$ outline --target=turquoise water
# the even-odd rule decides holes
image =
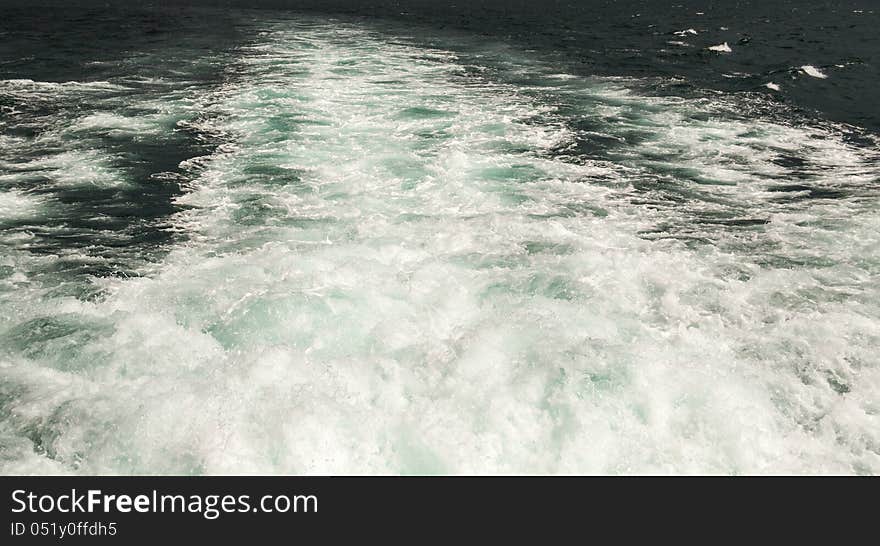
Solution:
[[[804,118],[759,93],[658,95],[647,78],[587,77],[563,71],[540,53],[465,34],[412,32],[389,23],[266,15],[244,16],[235,24],[246,39],[229,51],[161,50],[112,62],[106,80],[55,82],[4,80],[0,216],[0,466],[6,473],[871,473],[880,471],[880,282],[877,144],[853,127]]]

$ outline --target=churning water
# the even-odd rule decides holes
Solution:
[[[805,115],[765,91],[726,93],[704,89],[675,90],[675,80],[577,73],[550,54],[474,33],[402,25],[391,21],[268,12],[224,13],[223,22],[184,41],[157,31],[135,39],[119,29],[119,51],[57,41],[79,64],[40,66],[41,57],[17,59],[0,86],[0,463],[3,473],[877,473],[880,469],[880,157],[871,132]],[[91,16],[93,29],[117,28],[115,15]],[[206,14],[181,12],[173,25],[196,26]],[[778,84],[813,78],[794,66]],[[691,34],[673,27],[669,40],[686,44]]]

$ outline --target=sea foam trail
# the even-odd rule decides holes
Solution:
[[[524,87],[487,76],[454,51],[421,46],[348,23],[270,23],[230,70],[240,77],[201,99],[200,130],[228,139],[213,155],[184,165],[192,177],[173,226],[189,236],[142,278],[97,278],[103,299],[35,298],[20,277],[8,276],[2,334],[3,470],[18,472],[157,473],[808,472],[871,473],[880,470],[878,411],[878,217],[870,196],[877,167],[831,132],[738,117],[720,104],[641,96],[623,82],[565,77],[526,59],[517,72],[545,70],[542,86]],[[854,192],[853,197],[812,206],[776,198],[827,188],[832,182]],[[801,189],[772,190],[791,183],[792,164],[798,164]],[[735,223],[756,206],[767,213],[757,222]],[[5,258],[12,271],[29,265],[16,253]]]

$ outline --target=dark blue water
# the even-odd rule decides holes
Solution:
[[[235,45],[236,37],[228,6],[251,7],[398,20],[401,24],[441,29],[456,29],[512,42],[557,56],[559,61],[582,73],[672,78],[685,80],[680,83],[730,92],[763,91],[767,81],[777,81],[781,88],[775,97],[830,118],[877,131],[880,127],[880,115],[875,98],[880,74],[880,40],[876,33],[880,12],[873,2],[862,0],[815,1],[811,0],[713,1],[600,0],[529,2],[518,0],[478,0],[470,3],[445,0],[352,0],[173,1],[153,2],[149,8],[132,9],[128,2],[77,2],[73,8],[70,2],[3,2],[8,6],[4,23],[4,69],[11,75],[43,69],[59,78],[69,72],[84,73],[76,57],[98,49],[106,54],[154,46],[171,39],[193,43],[192,47],[222,48]],[[809,64],[834,77],[817,81],[797,69]],[[219,6],[204,19],[185,21],[194,16],[191,6]],[[707,53],[705,48],[727,42],[733,50],[729,55]],[[675,35],[692,28],[698,34]],[[51,10],[39,9],[39,5],[54,5]],[[24,62],[30,56],[37,56],[36,62]]]

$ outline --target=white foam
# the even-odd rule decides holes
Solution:
[[[37,196],[27,194],[18,190],[7,190],[5,191],[0,191],[0,224],[5,220],[16,219],[31,218],[39,214],[45,201]]]
[[[33,92],[49,92],[70,91],[74,92],[85,91],[118,91],[126,87],[106,81],[81,82],[77,81],[55,82],[36,81],[31,79],[7,79],[5,80],[0,80],[0,89],[9,92],[19,90],[23,90]]]
[[[100,150],[82,150],[73,149],[30,160],[24,164],[27,168],[19,174],[9,175],[15,178],[21,176],[28,177],[35,173],[41,174],[47,178],[52,185],[58,188],[69,187],[116,187],[126,185],[130,183],[125,176],[112,166],[112,156]]]
[[[121,135],[128,134],[142,134],[159,131],[162,128],[152,120],[149,116],[141,115],[137,117],[125,116],[108,112],[101,112],[85,116],[77,120],[69,130],[76,132],[89,131],[104,131],[111,134]]]
[[[822,79],[826,79],[828,76],[823,72],[819,69],[814,66],[810,65],[804,65],[799,68],[804,72],[804,73],[812,77]]]
[[[708,50],[717,52],[722,53],[731,53],[732,49],[727,42],[723,42],[725,43],[707,47]]]
[[[876,207],[843,200],[805,208],[775,207],[765,189],[789,173],[778,161],[781,153],[807,158],[802,170],[816,184],[862,183],[876,177],[876,162],[831,132],[736,115],[744,104],[641,96],[623,81],[552,77],[532,89],[479,78],[464,79],[454,53],[389,42],[367,28],[305,23],[278,23],[237,67],[242,75],[203,100],[205,130],[229,136],[228,146],[192,165],[193,190],[178,201],[191,207],[173,218],[175,228],[190,235],[149,276],[95,279],[104,299],[39,298],[24,288],[7,293],[0,333],[15,341],[33,330],[9,329],[40,318],[68,336],[33,340],[29,356],[17,352],[0,371],[3,385],[16,395],[3,400],[6,416],[0,437],[13,455],[0,461],[5,472],[142,473],[844,473],[880,471],[876,402],[880,379],[875,357],[878,308]],[[582,105],[596,136],[627,144],[637,134],[640,146],[623,145],[614,161],[565,161],[554,155],[580,137],[553,110],[557,102]],[[716,226],[693,225],[694,213],[728,212],[731,208],[771,215],[765,231],[726,234]],[[658,225],[689,222],[695,237],[718,236],[715,244],[691,248],[679,238],[648,240],[642,234]],[[505,54],[513,72],[541,76],[542,63]],[[672,185],[706,197],[664,201],[656,195]],[[801,266],[766,264],[760,260],[800,261]],[[37,435],[44,451],[36,456],[30,439]]]
[[[778,84],[771,82],[765,83],[765,87],[769,89],[777,92],[781,90],[780,86]]]

